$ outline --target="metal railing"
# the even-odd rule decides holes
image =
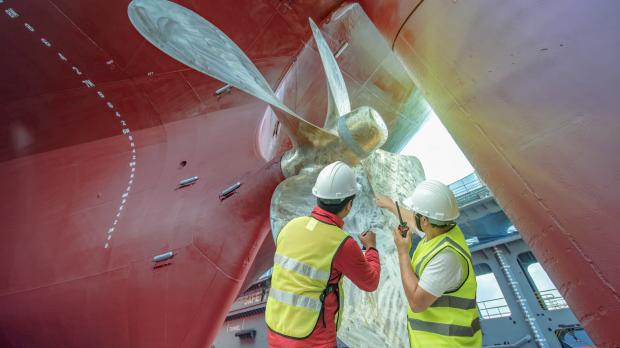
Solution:
[[[545,291],[535,292],[536,298],[543,309],[548,310],[558,310],[568,308],[567,302],[565,300],[561,295],[557,289],[550,289]]]
[[[478,200],[491,196],[490,192],[486,185],[481,181],[475,173],[473,173],[449,185],[449,188],[454,192],[458,205],[461,207]]]
[[[501,298],[499,298],[477,302],[480,313],[482,319],[489,319],[505,317],[511,315],[510,309],[504,297]]]

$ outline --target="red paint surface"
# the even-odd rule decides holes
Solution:
[[[4,1],[0,6],[1,79],[0,84],[0,198],[0,345],[4,347],[40,346],[93,347],[195,347],[210,343],[243,282],[262,273],[271,260],[268,212],[271,192],[282,179],[277,160],[289,144],[281,130],[273,137],[276,123],[263,103],[237,90],[219,97],[212,93],[224,84],[190,70],[147,43],[133,28],[126,17],[127,1]],[[349,47],[339,59],[354,107],[367,104],[379,110],[392,132],[421,121],[411,114],[415,80],[466,155],[490,187],[599,346],[620,344],[616,323],[620,320],[618,239],[614,218],[620,206],[617,132],[618,40],[617,3],[613,1],[558,3],[426,1],[411,15],[417,1],[361,2],[383,34],[373,34],[355,8],[343,6],[322,25],[333,50],[349,41]],[[291,108],[319,125],[325,115],[325,81],[306,21],[309,14],[318,22],[338,7],[338,1],[242,1],[232,12],[229,1],[181,1],[219,26],[244,49]],[[94,91],[101,90],[130,127],[137,147],[137,166],[132,189],[108,249],[103,248],[128,180],[131,149],[118,121]],[[153,269],[152,256],[171,250],[177,253],[168,266]],[[221,203],[217,194],[236,181],[243,182],[239,192]],[[70,67],[75,66],[97,86],[88,90]],[[199,175],[197,184],[175,191],[177,181]],[[388,54],[391,42],[410,75]],[[4,11],[12,7],[20,16],[12,20]],[[57,58],[58,50],[69,59],[66,63]],[[24,22],[34,26],[35,32],[27,31]],[[52,44],[44,47],[41,36]]]
[[[616,226],[617,215],[620,210],[620,163],[618,134],[617,87],[620,83],[620,42],[617,33],[620,28],[616,17],[620,4],[614,1],[545,3],[530,1],[508,2],[458,1],[425,1],[399,30],[396,21],[381,28],[385,36],[395,41],[395,51],[423,91],[437,114],[524,237],[579,319],[598,346],[620,346],[620,331],[616,330],[620,317],[620,264],[618,256],[620,241]],[[387,6],[379,10],[370,2],[362,2],[374,21],[382,24],[385,18],[403,18],[402,10]]]
[[[0,81],[0,110],[5,119],[0,124],[0,218],[4,223],[0,239],[0,347],[201,347],[210,344],[243,284],[264,272],[272,262],[273,244],[269,230],[269,204],[273,190],[282,179],[278,157],[290,146],[282,129],[274,134],[276,123],[265,104],[235,89],[218,97],[212,93],[224,84],[184,67],[146,42],[130,24],[126,13],[127,1],[5,1],[0,4],[0,33],[2,77]],[[271,84],[281,92],[284,102],[308,119],[322,125],[325,113],[325,81],[318,55],[310,38],[307,16],[320,22],[338,6],[340,1],[243,1],[230,7],[230,1],[180,1],[216,24],[245,50]],[[420,122],[403,107],[412,97],[414,86],[404,70],[388,56],[389,48],[355,7],[346,7],[345,15],[330,19],[324,31],[333,46],[349,40],[350,48],[339,58],[354,106],[371,105],[378,109],[389,124]],[[129,183],[131,152],[129,137],[120,131],[129,127],[136,151],[135,178]],[[110,241],[106,239],[128,184],[131,188]],[[154,268],[153,256],[172,250],[176,255],[162,267]],[[238,181],[243,184],[232,197],[220,202],[219,192]],[[201,178],[193,185],[177,190],[178,181],[195,176]],[[20,15],[11,19],[4,10],[13,9]],[[96,86],[88,89],[81,81],[90,79]],[[123,126],[113,112],[119,111],[127,125]],[[46,47],[40,39],[45,38],[52,46]],[[26,22],[36,31],[26,30]]]
[[[266,160],[257,153],[257,133],[267,106],[237,91],[218,98],[212,94],[222,83],[194,73],[150,46],[136,33],[126,17],[126,2],[4,2],[0,13],[1,41],[8,53],[2,55],[1,108],[3,112],[0,173],[3,231],[1,235],[0,302],[0,347],[36,346],[41,347],[197,347],[211,342],[265,238],[270,238],[267,214],[272,191],[282,178],[278,163]],[[287,23],[267,2],[259,9],[235,14],[246,23],[231,35],[254,56],[258,56],[256,64],[274,86],[305,38],[280,37],[272,23]],[[111,101],[131,129],[138,150],[134,184],[107,250],[103,246],[128,180],[131,148],[106,100]],[[154,270],[151,257],[170,250],[176,253],[169,265]],[[237,194],[221,203],[217,194],[236,181],[243,183]],[[231,23],[229,6],[223,0],[214,14],[218,22]],[[201,177],[195,185],[175,190],[178,181],[193,176]],[[12,7],[20,16],[12,19],[3,11]],[[89,78],[97,87],[88,89],[80,81]],[[39,41],[42,36],[52,44],[48,48]],[[256,272],[262,273],[269,264],[264,262]],[[29,23],[36,32],[27,31],[23,23]],[[105,101],[98,97],[95,90],[105,93]],[[59,51],[67,58],[66,63],[57,57]],[[71,68],[76,65],[83,75],[77,75]],[[276,144],[281,137],[269,139]]]

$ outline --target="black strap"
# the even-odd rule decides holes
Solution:
[[[323,327],[326,328],[325,314],[324,307],[324,302],[328,294],[333,293],[335,293],[337,301],[337,309],[336,311],[338,312],[340,307],[339,298],[339,287],[337,283],[335,284],[328,284],[321,294],[319,300],[320,298],[321,304],[321,309],[319,315],[322,317]]]

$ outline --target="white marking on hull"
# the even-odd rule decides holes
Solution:
[[[90,80],[83,80],[82,82],[86,87],[91,88],[95,87],[95,84]]]
[[[106,235],[106,241],[103,248],[108,249],[110,246],[110,241],[121,216],[121,212],[124,208],[127,202],[135,174],[136,158],[136,150],[133,136],[125,120],[119,120],[123,135],[127,135],[130,141],[130,146],[132,151],[132,155],[129,162],[130,172],[127,189],[122,195],[121,203],[111,225],[107,230]],[[18,12],[12,8],[8,8],[3,11],[12,19],[14,19],[20,16]],[[79,80],[84,86],[90,89],[96,86],[92,80],[89,79]],[[76,66],[72,66],[71,70],[75,75],[80,76],[86,75],[83,71]],[[48,48],[52,47],[52,43],[44,37],[40,37],[40,42]],[[57,55],[61,61],[66,62],[70,59],[60,51],[56,51]],[[23,22],[25,29],[31,32],[35,32],[34,26],[27,22]],[[101,90],[97,90],[96,95],[101,99],[105,99],[105,93]],[[105,105],[110,109],[116,109],[112,101],[106,101]],[[114,111],[115,118],[121,118],[120,111]],[[114,63],[113,59],[105,61],[106,65],[110,65]],[[0,0],[0,4],[4,4],[5,0]]]

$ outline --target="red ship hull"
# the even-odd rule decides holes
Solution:
[[[291,146],[266,105],[237,90],[214,95],[223,84],[177,63],[144,40],[128,22],[126,1],[88,2],[62,1],[42,2],[2,1],[0,14],[1,42],[7,48],[1,59],[4,69],[0,104],[4,115],[0,173],[4,227],[1,237],[0,298],[0,347],[202,347],[212,342],[230,306],[244,284],[264,272],[272,263],[273,247],[269,225],[269,208],[272,191],[283,178],[278,158]],[[296,4],[274,1],[245,1],[232,8],[226,0],[201,4],[182,2],[224,30],[252,59],[275,90],[280,89],[284,102],[313,122],[320,123],[325,115],[327,94],[319,56],[310,39],[307,15],[320,21],[340,5],[339,0]],[[350,51],[341,58],[352,61],[343,71],[354,105],[374,105],[390,125],[411,121],[402,117],[400,108],[415,90],[412,81],[377,34],[383,50],[353,63],[352,53],[362,45],[369,22],[359,23],[352,35],[346,30],[360,18],[348,16],[349,23],[334,21],[327,25],[334,47],[349,39]],[[220,200],[221,192],[239,181],[241,185],[230,197]],[[172,250],[174,257],[164,262],[152,263],[153,257]],[[194,184],[179,188],[179,180],[198,177]]]
[[[613,1],[543,3],[535,1],[488,2],[483,1],[413,1],[362,2],[370,18],[376,23],[461,149],[484,180],[567,301],[574,313],[598,346],[613,347],[620,346],[620,331],[616,329],[620,318],[620,265],[617,251],[620,240],[614,224],[620,208],[620,157],[616,153],[620,145],[617,135],[620,131],[617,103],[620,83],[620,39],[617,35],[620,25],[615,15],[620,9],[620,3]]]
[[[0,19],[3,77],[0,86],[0,107],[3,112],[0,175],[0,215],[5,224],[0,239],[0,345],[4,347],[196,347],[210,344],[242,285],[268,268],[273,250],[268,221],[271,193],[282,179],[278,158],[290,145],[264,104],[239,91],[213,95],[223,84],[177,63],[145,41],[130,24],[126,12],[128,1],[0,1]],[[602,346],[620,344],[620,337],[613,324],[620,319],[618,237],[613,228],[613,212],[618,211],[618,167],[614,89],[619,84],[617,23],[610,18],[618,4],[602,0],[594,6],[571,4],[583,11],[581,18],[569,4],[544,5],[515,3],[489,6],[449,1],[362,1],[362,5],[407,68],[392,57],[359,16],[332,16],[322,27],[334,51],[346,41],[350,48],[338,59],[354,105],[371,105],[381,113],[394,136],[390,140],[395,147],[407,137],[396,130],[414,129],[421,120],[410,115],[416,91],[412,77],[526,239],[592,337]],[[284,102],[312,122],[320,125],[326,110],[325,82],[318,55],[309,40],[308,15],[320,22],[341,5],[339,1],[238,1],[216,1],[180,1],[222,29],[249,55],[273,87],[281,90]],[[239,181],[242,185],[228,199],[220,200],[220,192]],[[151,258],[170,250],[176,254],[170,261],[154,264]],[[520,23],[531,29],[499,30],[507,23]],[[178,188],[179,180],[200,177],[193,185]],[[579,52],[599,52],[596,60]],[[542,31],[542,23],[551,23],[551,29]]]

